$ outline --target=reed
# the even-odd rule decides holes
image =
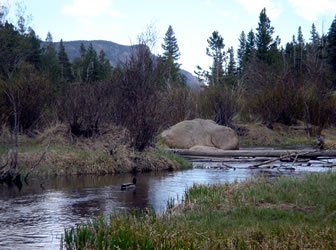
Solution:
[[[183,202],[176,206],[172,206],[173,202],[169,201],[170,206],[165,213],[159,215],[149,212],[113,214],[107,221],[101,217],[93,221],[65,230],[64,246],[69,249],[182,249],[229,249],[253,248],[257,249],[274,248],[319,248],[336,249],[336,195],[336,173],[329,172],[321,174],[310,174],[300,178],[281,177],[273,180],[265,179],[254,179],[241,183],[210,185],[195,185],[186,192]]]

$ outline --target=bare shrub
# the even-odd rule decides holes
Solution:
[[[260,118],[268,127],[272,127],[272,124],[276,122],[282,123],[288,125],[294,124],[297,120],[301,118],[303,113],[303,99],[301,91],[303,84],[303,82],[295,78],[292,72],[284,70],[277,70],[270,66],[259,63],[259,64],[250,65],[247,69],[247,73],[248,77],[245,81],[245,104],[242,111],[244,115],[252,114]]]
[[[190,88],[186,87],[179,87],[175,88],[169,88],[163,92],[164,97],[162,101],[164,102],[165,110],[166,116],[165,114],[165,119],[163,122],[163,127],[168,127],[184,120],[190,119],[194,119],[197,115],[197,102],[196,104],[197,98],[197,94],[193,92]]]
[[[325,55],[324,56],[325,51],[322,48],[321,55],[314,51],[310,51],[307,56],[305,63],[306,73],[304,77],[305,82],[304,88],[302,92],[304,97],[304,113],[303,118],[305,122],[315,125],[319,127],[319,131],[323,129],[327,125],[335,122],[335,110],[334,112],[335,99],[336,99],[333,91],[334,87],[332,83],[333,80],[330,67],[324,59]]]
[[[201,117],[202,117],[214,120],[217,124],[228,126],[232,126],[232,120],[237,111],[236,93],[235,89],[230,86],[224,85],[211,85],[204,90],[200,93],[199,102],[200,107],[199,108]]]
[[[4,122],[8,122],[8,125],[12,128],[17,127],[18,131],[25,132],[30,129],[34,128],[42,113],[47,110],[50,103],[52,90],[51,85],[47,77],[42,74],[38,73],[34,66],[26,63],[22,63],[11,79],[6,81],[0,81],[0,93],[1,97],[0,106],[1,115],[0,119]]]
[[[90,137],[101,132],[101,126],[108,121],[109,121],[111,105],[109,93],[110,90],[107,84],[100,82],[94,83],[78,83],[66,89],[63,95],[60,96],[57,102],[57,107],[59,119],[67,124],[70,133],[76,136],[81,136]]]
[[[131,140],[131,146],[140,151],[144,150],[151,143],[157,132],[164,114],[162,107],[162,97],[160,92],[160,88],[162,84],[162,80],[160,76],[160,67],[153,58],[148,47],[144,44],[135,47],[133,52],[124,65],[116,69],[115,76],[112,81],[111,85],[115,91],[113,95],[116,115],[112,115],[115,119],[114,122],[129,129]]]

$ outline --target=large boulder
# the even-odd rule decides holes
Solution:
[[[175,148],[190,149],[198,150],[203,148],[211,149],[213,148],[227,150],[232,150],[239,149],[239,141],[237,135],[231,128],[219,125],[211,120],[195,119],[193,120],[189,120],[183,121],[173,126],[166,130],[161,133],[162,138],[164,138],[168,145]]]

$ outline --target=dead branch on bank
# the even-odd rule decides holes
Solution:
[[[330,150],[331,148],[335,147],[336,144],[334,144],[330,146],[329,147],[322,150],[321,149],[317,149],[313,151],[304,152],[300,153],[297,153],[297,152],[281,156],[275,159],[268,160],[260,163],[255,164],[251,166],[248,167],[251,169],[258,168],[263,165],[264,165],[277,161],[287,158],[294,158],[294,160],[292,166],[293,167],[299,156],[300,157],[301,157],[305,155],[317,152]]]
[[[54,137],[51,137],[51,138],[48,144],[44,150],[39,160],[34,164],[33,164],[31,168],[24,178],[24,182],[27,183],[28,176],[30,175],[41,162],[44,158],[47,152],[49,147],[52,142]]]

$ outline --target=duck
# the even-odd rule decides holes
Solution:
[[[133,189],[136,188],[136,177],[133,177],[133,179],[132,183],[125,183],[121,185],[121,190]]]

